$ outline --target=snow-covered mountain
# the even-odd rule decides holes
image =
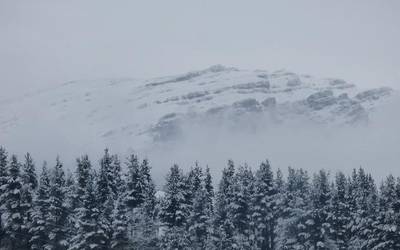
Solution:
[[[321,78],[298,74],[282,70],[271,72],[260,70],[244,70],[218,65],[203,70],[195,71],[180,75],[142,80],[136,79],[112,79],[77,81],[68,82],[62,85],[12,100],[0,102],[0,138],[7,138],[8,142],[22,137],[28,140],[40,140],[40,136],[60,135],[66,140],[83,147],[87,144],[97,142],[108,144],[125,141],[127,146],[131,141],[136,145],[148,145],[156,141],[163,141],[178,135],[180,123],[190,120],[200,123],[219,119],[236,121],[247,114],[268,115],[270,122],[286,123],[298,118],[321,124],[336,125],[344,125],[367,124],[371,113],[380,105],[396,93],[391,89],[386,87],[364,90],[341,79]],[[83,138],[79,142],[74,138]]]

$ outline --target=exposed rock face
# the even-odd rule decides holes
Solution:
[[[233,107],[239,111],[246,112],[259,112],[262,110],[260,104],[257,100],[252,98],[247,98],[249,99],[246,99],[233,103]]]
[[[366,101],[372,101],[377,100],[385,96],[391,95],[390,94],[394,91],[390,88],[384,87],[380,88],[364,91],[356,95],[355,98],[363,102]]]
[[[328,106],[332,105],[336,103],[336,99],[333,95],[333,92],[330,90],[326,90],[324,91],[318,92],[309,96],[306,100],[308,104],[312,109],[316,110],[320,110]]]
[[[263,101],[260,103],[266,108],[272,108],[276,106],[277,102],[276,103],[276,98],[274,97],[270,97],[268,98],[267,98]]]

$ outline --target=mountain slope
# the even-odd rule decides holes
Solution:
[[[176,76],[144,80],[122,79],[70,82],[63,84],[62,86],[28,96],[19,100],[1,104],[0,110],[0,135],[22,131],[33,124],[40,127],[53,126],[58,127],[61,132],[74,128],[97,140],[101,138],[108,139],[124,137],[132,137],[145,143],[158,139],[165,139],[171,136],[178,121],[199,117],[206,120],[212,117],[223,115],[223,119],[235,118],[245,113],[265,113],[272,114],[275,122],[286,122],[296,117],[301,117],[317,123],[336,124],[356,124],[368,122],[368,114],[394,92],[390,89],[385,87],[363,91],[354,85],[339,79],[320,79],[305,75],[300,75],[285,71],[270,72],[258,70],[250,71],[216,65],[204,70]]]

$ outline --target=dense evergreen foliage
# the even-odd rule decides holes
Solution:
[[[121,163],[117,155],[111,155],[107,149],[97,164],[92,164],[87,155],[78,158],[76,166],[66,169],[58,157],[54,166],[43,164],[40,173],[36,173],[36,165],[30,154],[26,154],[24,161],[20,162],[15,154],[9,157],[5,149],[0,147],[0,249],[22,250],[27,249],[45,250],[112,249],[118,250],[133,249],[290,249],[296,250],[351,249],[400,249],[400,179],[390,175],[377,187],[372,176],[361,168],[353,170],[350,177],[339,171],[332,177],[328,171],[321,170],[311,176],[303,169],[288,168],[286,179],[280,170],[274,171],[267,160],[254,169],[247,166],[237,166],[230,160],[222,173],[218,188],[214,190],[210,169],[200,167],[197,163],[186,173],[176,164],[169,169],[164,187],[158,192],[150,174],[151,168],[147,159],[140,161],[137,155],[131,155]],[[74,168],[74,174],[67,171]]]

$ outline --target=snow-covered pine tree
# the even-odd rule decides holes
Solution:
[[[111,167],[112,179],[111,178],[112,182],[111,188],[113,192],[114,198],[114,200],[117,200],[119,195],[123,194],[125,191],[125,187],[126,189],[125,183],[122,177],[122,174],[121,163],[118,156],[116,154],[111,157],[112,159],[110,167]]]
[[[24,221],[22,233],[28,237],[28,239],[26,242],[26,248],[30,248],[29,240],[32,236],[29,234],[30,228],[32,225],[33,201],[35,191],[38,185],[37,177],[34,162],[32,158],[28,152],[25,156],[25,161],[22,166],[22,170],[23,170],[21,175],[23,183],[22,194],[21,199],[22,197],[22,204],[24,217]]]
[[[67,221],[66,223],[68,239],[70,242],[71,238],[71,235],[74,235],[76,231],[77,209],[80,205],[80,203],[77,196],[77,189],[78,187],[75,181],[74,176],[68,168],[66,172],[65,191],[65,202],[67,213],[68,211],[67,217]]]
[[[7,158],[7,154],[6,150],[2,147],[0,147],[0,248],[3,246],[3,239],[5,235],[4,223],[2,217],[5,208],[1,205],[6,203],[3,200],[3,194],[5,190],[5,184],[7,184],[8,174],[7,163],[8,165]]]
[[[46,249],[55,249],[60,250],[68,248],[68,240],[67,242],[68,234],[68,230],[65,226],[67,221],[69,211],[67,210],[67,206],[65,202],[66,195],[65,194],[65,174],[63,169],[63,165],[57,156],[55,167],[52,169],[50,179],[50,195],[49,199],[50,203],[48,220],[49,228],[48,235],[49,233],[49,242],[46,246]]]
[[[275,229],[277,221],[276,212],[277,205],[275,200],[277,192],[273,176],[269,162],[266,161],[261,163],[261,164],[255,175],[254,193],[252,197],[251,205],[251,212],[253,223],[253,229],[255,245],[256,248],[266,250],[270,250],[274,249],[275,238]]]
[[[153,219],[155,218],[155,214],[154,212],[156,204],[156,200],[155,195],[156,194],[155,185],[151,176],[149,162],[146,158],[141,163],[139,172],[140,174],[140,178],[143,180],[144,186],[143,190],[144,194],[144,199],[142,209],[146,215]]]
[[[207,202],[209,206],[209,210],[212,215],[214,211],[213,200],[214,202],[214,189],[212,181],[212,177],[210,172],[210,168],[207,166],[206,165],[206,170],[204,178],[204,183],[205,189],[207,193]]]
[[[232,218],[232,221],[235,228],[235,247],[242,249],[251,249],[254,241],[252,237],[251,227],[252,223],[252,216],[251,198],[254,192],[254,183],[255,181],[254,176],[250,168],[247,165],[239,167],[234,179],[233,192],[233,196],[228,215]]]
[[[190,246],[194,249],[207,249],[208,241],[210,237],[211,219],[210,215],[211,215],[210,211],[211,205],[210,207],[208,193],[205,187],[205,185],[201,185],[195,193],[193,198],[193,202],[188,222],[188,228],[192,245]]]
[[[289,166],[286,188],[286,193],[284,199],[284,203],[286,207],[283,211],[283,217],[278,220],[276,247],[279,249],[308,249],[312,246],[308,245],[309,235],[307,231],[307,222],[311,209],[309,180],[308,173],[302,169],[295,170]]]
[[[233,187],[234,183],[235,169],[234,162],[231,160],[228,161],[228,166],[223,170],[221,179],[219,184],[219,188],[216,197],[215,213],[213,238],[213,242],[217,249],[230,249],[234,243],[234,227],[232,219],[230,216],[231,203],[233,202],[234,191]]]
[[[308,244],[314,249],[327,250],[336,248],[335,244],[330,238],[330,233],[332,229],[328,219],[330,214],[329,207],[331,197],[331,193],[328,173],[324,170],[320,170],[317,174],[314,174],[313,182],[313,186],[311,192],[311,197],[312,207],[311,211],[308,216],[308,220],[306,222],[307,231],[309,235],[308,240]]]
[[[159,247],[154,249],[177,250],[181,250],[192,249],[188,234],[185,228],[176,226],[172,226],[174,227],[168,228],[164,233],[161,239],[161,241]]]
[[[188,236],[186,229],[187,222],[189,215],[189,210],[186,198],[187,186],[186,179],[178,165],[175,164],[171,167],[166,179],[166,183],[164,189],[165,195],[162,201],[160,215],[161,222],[167,227],[161,241],[161,247],[168,249],[174,249],[174,247],[179,247],[176,249],[184,249],[189,245],[186,245]]]
[[[145,198],[144,195],[145,184],[143,183],[143,179],[141,175],[139,162],[136,155],[132,154],[127,159],[126,165],[127,167],[126,188],[126,192],[125,201],[129,209],[132,210],[138,207],[143,203]]]
[[[191,168],[187,176],[186,181],[187,189],[186,196],[187,204],[192,207],[194,197],[196,192],[201,188],[202,183],[203,173],[201,168],[198,163],[197,161],[194,168]]]
[[[355,191],[356,207],[357,207],[356,214],[352,216],[356,226],[352,228],[355,232],[356,236],[352,242],[353,247],[365,248],[369,249],[370,238],[373,234],[373,223],[376,219],[378,212],[378,204],[377,189],[373,180],[370,174],[366,174],[363,168],[359,168],[356,179],[356,187]]]
[[[31,249],[35,250],[39,250],[44,249],[47,243],[49,242],[48,233],[50,230],[49,220],[50,196],[50,180],[46,163],[44,163],[42,169],[40,176],[36,197],[34,201],[34,211],[32,215],[32,225],[30,229],[30,233],[32,236],[30,240]]]
[[[3,213],[4,222],[5,238],[7,242],[9,249],[14,250],[24,248],[29,240],[29,235],[24,233],[24,224],[25,210],[23,204],[22,198],[23,188],[23,181],[21,177],[21,164],[19,163],[16,155],[12,155],[9,163],[8,170],[8,174],[7,183],[3,186],[2,200],[4,208],[4,215]]]
[[[147,159],[144,159],[140,165],[139,170],[140,183],[143,183],[143,195],[144,199],[143,201],[136,210],[134,218],[134,226],[135,236],[133,240],[134,244],[138,248],[147,249],[155,249],[158,244],[158,229],[156,213],[155,209],[156,205],[155,189],[155,185],[151,177],[149,163]]]
[[[393,175],[389,175],[381,186],[380,190],[379,213],[376,219],[373,223],[373,232],[370,236],[368,242],[368,247],[375,250],[386,249],[400,249],[400,206],[400,196],[398,196],[400,193],[400,183],[396,183],[396,181]]]
[[[100,161],[100,168],[97,181],[97,189],[99,201],[99,203],[103,205],[107,202],[110,197],[114,197],[113,188],[113,184],[114,180],[112,180],[113,176],[113,172],[111,168],[112,160],[112,158],[109,153],[108,149],[105,149],[104,155]]]
[[[181,169],[176,164],[171,167],[166,179],[166,182],[164,190],[165,191],[165,195],[164,199],[160,213],[160,217],[163,223],[169,227],[180,227],[185,225],[187,220],[189,211],[188,210],[187,202],[185,199],[186,188],[185,179]]]
[[[77,185],[76,190],[76,194],[78,201],[78,206],[81,206],[83,201],[82,200],[83,197],[86,190],[87,183],[89,179],[89,176],[91,172],[92,166],[90,161],[88,155],[84,155],[77,159],[76,180],[77,178],[76,185]]]
[[[127,208],[125,203],[122,197],[120,197],[117,201],[113,213],[113,223],[112,225],[113,229],[113,233],[111,241],[110,249],[115,250],[126,250],[130,249],[130,244],[128,234],[128,225]]]
[[[335,183],[333,187],[331,201],[329,207],[329,215],[328,220],[331,226],[330,234],[332,239],[336,244],[337,248],[340,250],[344,250],[349,249],[351,237],[350,222],[351,224],[351,213],[349,201],[349,185],[348,180],[342,172],[338,172],[335,177]]]
[[[69,250],[107,250],[108,248],[107,243],[108,239],[106,233],[103,229],[104,228],[99,219],[101,215],[100,207],[97,196],[96,181],[95,174],[92,170],[89,175],[87,180],[85,181],[86,185],[84,193],[82,200],[83,202],[82,206],[78,210],[78,219],[77,223],[78,225],[77,234],[73,238]]]

